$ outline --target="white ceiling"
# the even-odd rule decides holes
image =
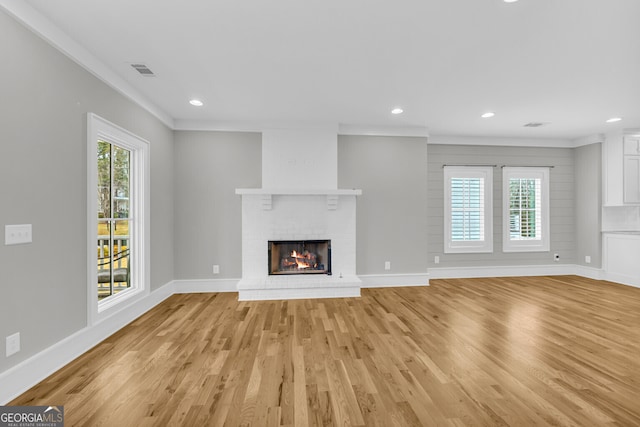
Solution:
[[[262,128],[284,124],[336,124],[367,127],[426,127],[432,135],[572,139],[640,125],[640,0],[521,0],[513,4],[497,0],[213,0],[25,0],[155,106],[172,118],[176,127]],[[143,62],[157,75],[154,79],[140,76],[129,64]],[[192,96],[204,100],[205,106],[197,109],[187,103]],[[550,122],[541,128],[524,128],[527,122]],[[395,105],[404,108],[404,114],[396,116],[389,113]],[[624,120],[608,125],[604,120],[618,115]],[[485,111],[496,111],[492,119],[479,118]]]

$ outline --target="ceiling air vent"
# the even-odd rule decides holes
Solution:
[[[148,77],[155,77],[155,74],[144,64],[135,63],[130,65],[143,76]]]
[[[534,128],[543,126],[549,124],[548,122],[529,122],[524,125],[524,127],[529,127]]]

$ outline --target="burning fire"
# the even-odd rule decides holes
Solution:
[[[308,252],[302,254],[298,254],[294,249],[290,256],[294,259],[298,269],[304,269],[311,268],[315,262],[315,256]]]

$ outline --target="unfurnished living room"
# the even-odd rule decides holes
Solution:
[[[640,424],[640,45],[640,2],[633,0],[292,1],[0,0],[0,220],[5,242],[0,247],[0,424],[115,426],[331,426],[636,426]]]

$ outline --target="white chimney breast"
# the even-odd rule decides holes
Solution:
[[[262,188],[270,190],[337,190],[337,127],[326,127],[328,128],[282,129],[264,130],[262,134]]]

